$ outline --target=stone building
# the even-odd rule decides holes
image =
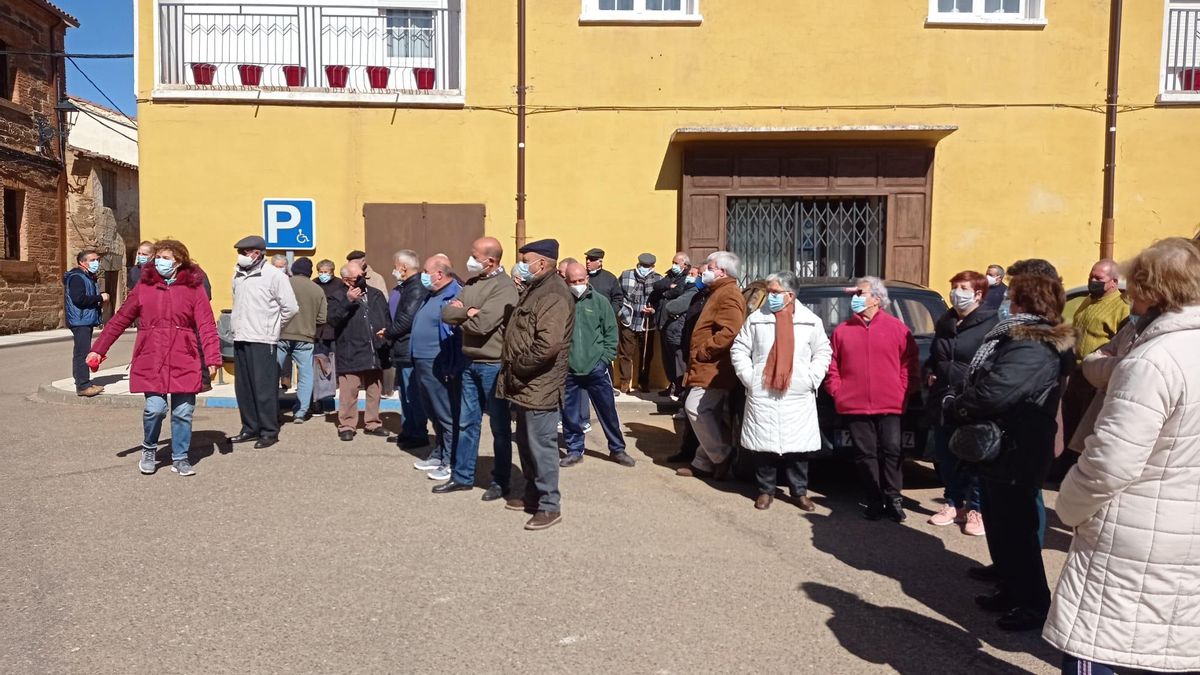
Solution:
[[[46,53],[63,53],[66,29],[79,26],[77,20],[45,0],[3,0],[0,4],[0,217],[3,223],[0,240],[0,334],[56,328],[62,322],[62,279],[67,252],[63,233],[65,192],[63,114],[59,107],[65,92],[64,59]]]
[[[141,238],[139,220],[137,124],[122,113],[77,97],[67,97],[77,109],[69,113],[69,133],[67,149],[67,180],[66,239],[68,252],[91,248],[100,253],[102,272],[99,283],[112,299],[105,309],[106,318],[127,296],[127,274]]]

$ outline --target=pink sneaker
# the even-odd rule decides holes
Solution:
[[[966,523],[963,527],[963,533],[970,536],[984,536],[986,532],[981,514],[977,511],[973,510],[967,513]]]
[[[957,514],[957,509],[952,505],[946,503],[939,512],[930,518],[928,522],[935,526],[946,526],[954,524]]]

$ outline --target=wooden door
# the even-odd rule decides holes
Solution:
[[[416,251],[421,261],[437,253],[445,253],[458,268],[463,264],[474,240],[484,235],[486,212],[484,204],[377,204],[364,204],[365,251],[376,268],[383,270],[390,268],[392,256],[397,250],[408,249]]]

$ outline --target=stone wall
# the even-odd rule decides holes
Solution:
[[[120,306],[127,294],[127,272],[141,238],[138,214],[138,175],[136,170],[101,158],[90,156],[77,150],[68,150],[67,250],[95,249],[100,254],[103,273],[101,283],[110,282],[106,289],[113,299],[106,308],[106,314]],[[116,194],[106,199],[104,183],[99,176],[103,172],[109,172],[113,177],[112,186]],[[112,209],[106,203],[116,205]]]

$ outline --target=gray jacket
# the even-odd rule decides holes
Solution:
[[[281,329],[298,311],[298,304],[289,280],[284,272],[260,260],[256,265],[247,270],[235,266],[231,323],[234,341],[273,344],[278,342]]]

